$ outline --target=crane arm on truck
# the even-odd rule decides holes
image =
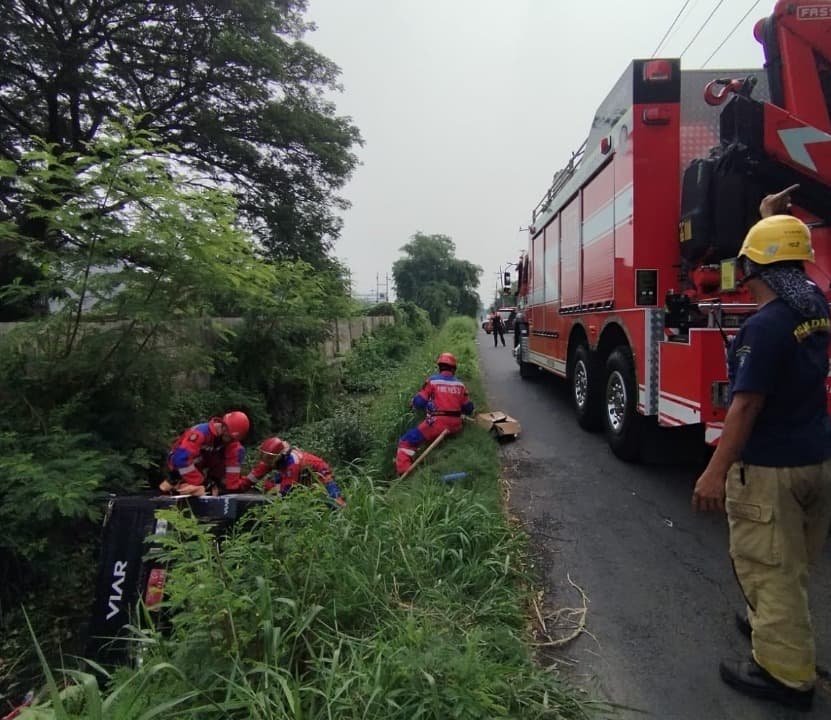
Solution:
[[[829,31],[831,25],[831,5],[779,0],[770,16],[756,23],[753,33],[764,49],[770,102],[744,102],[738,99],[722,115],[722,142],[740,143],[748,147],[755,174],[767,187],[782,187],[799,183],[800,188],[794,192],[794,204],[823,224],[831,221],[831,62]]]

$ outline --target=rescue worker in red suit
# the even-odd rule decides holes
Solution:
[[[418,426],[407,431],[399,441],[396,458],[396,471],[400,475],[406,472],[412,464],[417,449],[422,445],[435,439],[446,429],[450,435],[461,431],[463,427],[462,415],[471,415],[475,408],[470,400],[464,383],[454,375],[457,365],[456,359],[451,353],[441,353],[437,360],[439,373],[428,378],[421,389],[412,399],[411,404],[413,408],[426,411],[426,417]]]
[[[249,430],[250,424],[247,415],[240,411],[232,411],[220,417],[211,418],[208,422],[196,425],[183,432],[170,448],[167,461],[168,478],[163,481],[159,488],[164,494],[175,490],[177,494],[200,496],[204,495],[208,485],[217,489],[222,485],[229,490],[239,489],[243,483],[241,468],[245,453],[245,449],[241,442]]]
[[[325,488],[328,495],[338,506],[343,507],[346,503],[334,478],[331,468],[326,461],[306,451],[293,447],[287,442],[276,436],[266,439],[260,446],[260,460],[243,480],[243,489],[247,489],[266,476],[271,475],[263,484],[263,489],[266,493],[278,486],[281,495],[286,496],[296,484],[309,486],[316,478]]]

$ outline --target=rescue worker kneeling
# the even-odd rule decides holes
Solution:
[[[329,497],[338,507],[344,507],[346,503],[339,488],[334,479],[331,468],[327,462],[313,454],[292,446],[277,436],[269,438],[262,442],[259,448],[260,456],[259,462],[243,480],[239,489],[246,490],[266,476],[271,475],[263,484],[263,490],[267,492],[277,487],[281,495],[285,496],[298,484],[308,486],[317,479],[325,488]]]
[[[395,463],[398,475],[405,473],[413,463],[415,453],[420,446],[435,439],[446,429],[450,435],[461,431],[463,427],[462,415],[471,415],[475,407],[470,400],[464,383],[455,376],[457,365],[456,357],[449,353],[441,353],[437,359],[439,373],[431,376],[426,380],[422,388],[411,400],[411,407],[426,411],[426,417],[418,426],[407,431],[399,440]]]
[[[740,692],[803,709],[811,707],[816,677],[814,639],[808,603],[807,585],[810,565],[818,556],[831,524],[831,430],[827,409],[826,383],[829,367],[829,315],[827,298],[804,272],[803,263],[814,259],[808,226],[790,215],[773,215],[758,222],[747,234],[737,259],[746,284],[758,306],[757,312],[746,320],[728,350],[728,373],[731,398],[720,442],[708,465],[696,483],[692,506],[699,510],[727,510],[731,558],[747,604],[747,615],[736,618],[739,628],[752,639],[752,657],[747,661],[722,661],[720,668],[722,679]]]
[[[241,468],[245,453],[245,449],[241,442],[249,430],[250,423],[246,414],[239,411],[232,411],[220,417],[211,418],[208,422],[199,424],[184,431],[172,445],[167,458],[167,475],[158,488],[163,493],[175,492],[181,495],[203,496],[209,487],[215,488],[217,493],[222,485],[229,489],[240,486],[241,479]]]

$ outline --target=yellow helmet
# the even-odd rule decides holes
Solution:
[[[814,261],[814,256],[809,228],[799,219],[790,215],[774,215],[758,221],[748,232],[737,257],[744,256],[756,263],[764,265],[784,261]]]

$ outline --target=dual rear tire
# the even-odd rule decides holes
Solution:
[[[619,458],[625,461],[638,461],[642,455],[644,417],[637,412],[638,391],[633,357],[628,347],[624,345],[617,346],[607,357],[605,363],[601,363],[584,343],[575,349],[569,372],[574,410],[579,425],[586,430],[603,430],[611,450]]]

